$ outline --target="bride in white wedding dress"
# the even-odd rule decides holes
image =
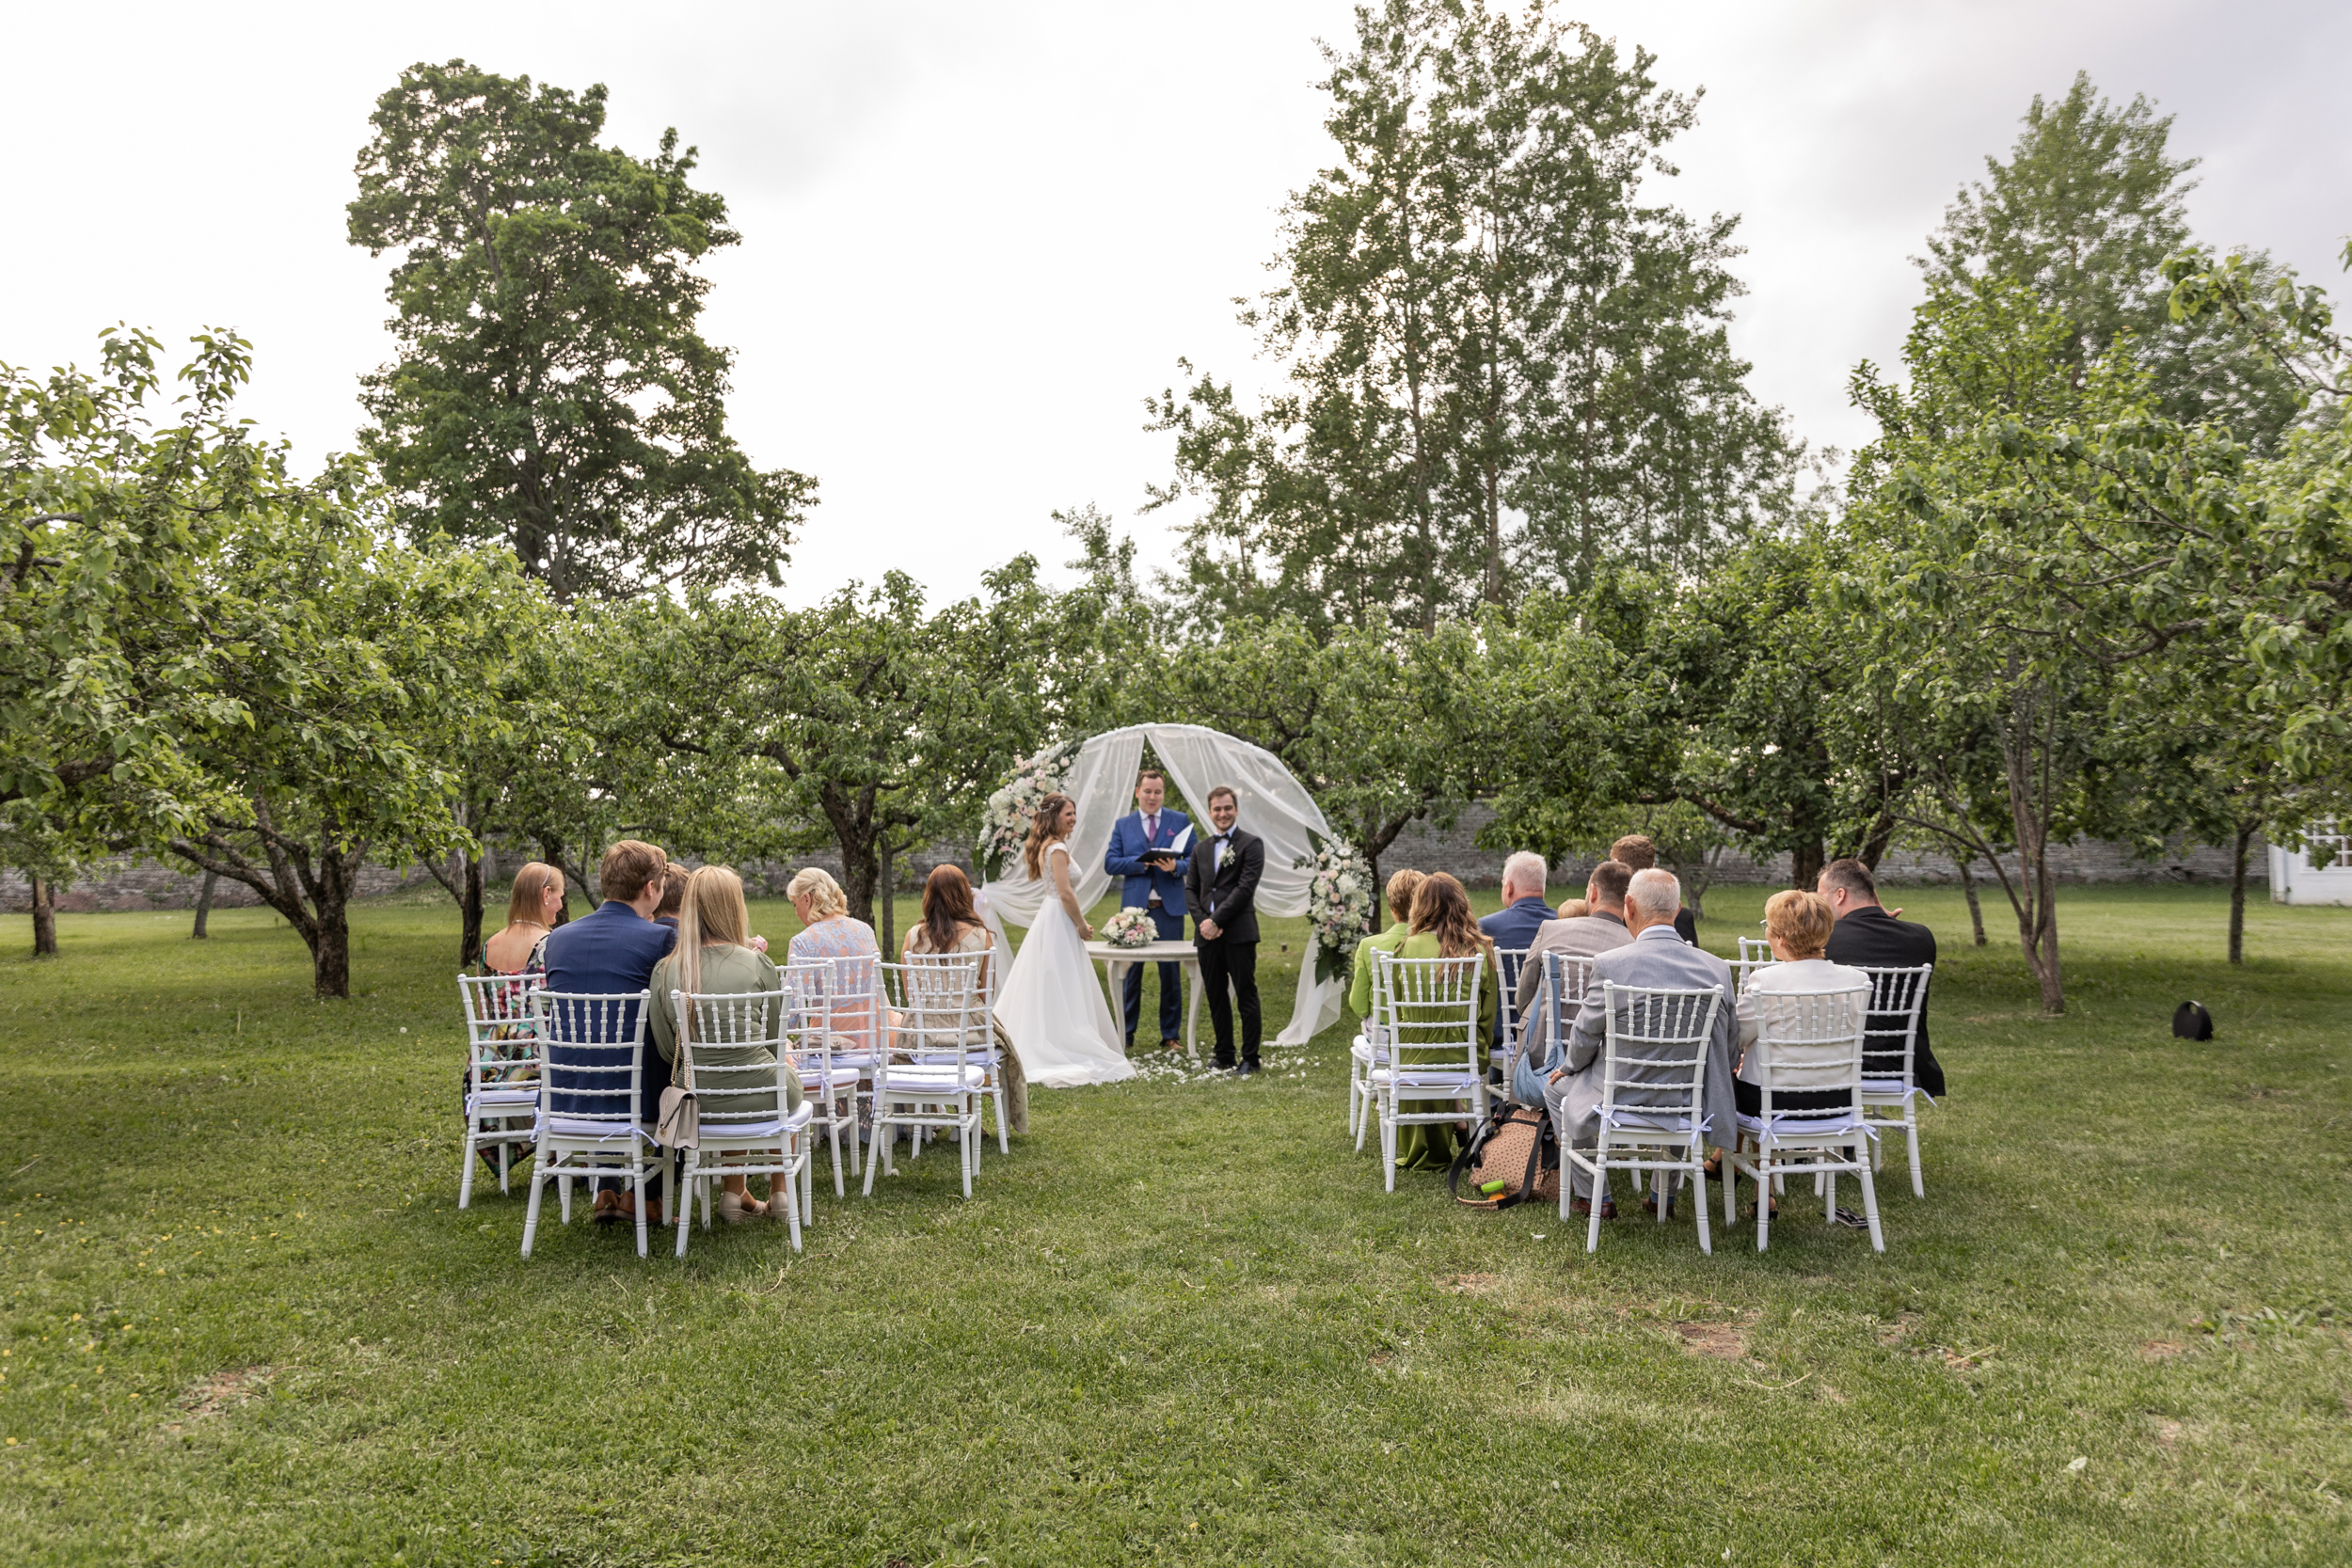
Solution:
[[[1018,949],[999,993],[996,1016],[1017,1053],[1030,1086],[1059,1087],[1115,1082],[1134,1076],[1135,1069],[1123,1053],[1120,1035],[1084,944],[1092,934],[1074,895],[1067,840],[1075,828],[1075,802],[1057,793],[1040,802],[1023,855],[1031,879],[1050,881],[1052,892]]]

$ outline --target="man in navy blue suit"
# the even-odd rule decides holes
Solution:
[[[663,896],[666,856],[658,847],[633,840],[621,840],[607,849],[599,867],[600,906],[592,913],[556,928],[544,942],[548,990],[574,994],[626,994],[645,990],[655,966],[675,943],[677,930],[650,918]],[[659,1056],[648,1048],[638,1117],[649,1132],[659,1119],[660,1095],[667,1083]],[[594,1212],[597,1218],[633,1217],[633,1198],[616,1187],[604,1187],[600,1180]],[[659,1175],[647,1186],[648,1200],[658,1204],[660,1184]],[[636,1027],[634,1006],[622,1018],[624,1035]]]
[[[1165,782],[1158,769],[1145,769],[1139,774],[1136,791],[1136,812],[1115,822],[1105,857],[1105,872],[1123,879],[1121,908],[1147,908],[1159,940],[1182,940],[1186,905],[1180,857],[1173,847],[1191,825],[1184,813],[1164,808]],[[1181,968],[1175,961],[1159,964],[1159,1017],[1163,1049],[1177,1050],[1182,991]],[[1127,1047],[1132,1050],[1139,1020],[1142,969],[1139,964],[1127,967],[1122,987],[1122,1018]]]

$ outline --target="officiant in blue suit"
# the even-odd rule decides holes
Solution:
[[[1183,863],[1189,850],[1190,821],[1182,812],[1163,808],[1167,790],[1162,774],[1156,768],[1140,771],[1136,789],[1136,811],[1115,822],[1105,857],[1105,872],[1122,879],[1121,908],[1147,908],[1157,937],[1162,941],[1183,940],[1186,910]],[[1159,969],[1159,1017],[1163,1049],[1178,1049],[1182,994],[1182,970],[1177,962],[1161,962]],[[1123,980],[1121,1012],[1127,1048],[1132,1050],[1139,1019],[1143,970],[1140,964],[1128,966]]]

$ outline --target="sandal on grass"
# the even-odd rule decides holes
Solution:
[[[1571,1213],[1580,1217],[1589,1217],[1592,1212],[1592,1207],[1588,1199],[1575,1197],[1571,1204]],[[1605,1220],[1613,1220],[1618,1216],[1613,1198],[1603,1198],[1600,1209],[1600,1217]]]
[[[594,1222],[601,1225],[615,1222],[621,1217],[621,1205],[620,1195],[612,1188],[604,1188],[596,1193],[592,1207],[591,1217]]]

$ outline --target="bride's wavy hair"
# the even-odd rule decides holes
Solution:
[[[1066,836],[1070,829],[1062,824],[1066,812],[1074,819],[1074,801],[1064,794],[1055,793],[1045,797],[1036,809],[1023,853],[1025,866],[1033,880],[1043,879],[1042,861],[1046,847],[1053,842]]]

